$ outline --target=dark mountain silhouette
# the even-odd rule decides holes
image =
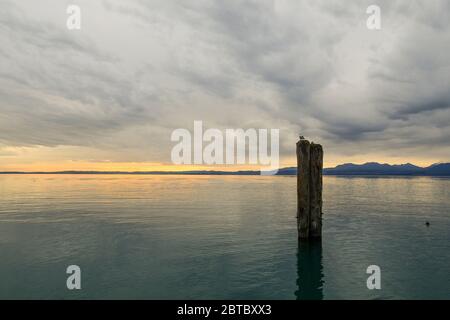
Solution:
[[[374,162],[370,162],[360,165],[352,164],[348,164],[340,165],[334,168],[328,168],[324,170],[325,173],[330,174],[350,174],[373,175],[404,175],[419,174],[424,173],[427,169],[413,165],[409,163],[408,164],[396,165],[382,164]]]
[[[363,164],[354,164],[350,163],[339,165],[333,168],[324,168],[324,175],[396,175],[441,176],[450,176],[450,163],[435,164],[431,166],[423,168],[409,163],[398,165],[382,164],[375,162],[371,162]],[[296,175],[297,171],[295,167],[285,168],[279,170],[279,175]]]
[[[450,175],[450,163],[442,163],[438,164],[435,164],[431,166],[426,168],[426,173],[429,175],[439,175],[446,176]]]

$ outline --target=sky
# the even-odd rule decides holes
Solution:
[[[345,0],[256,0],[248,1],[98,0],[40,0],[1,0],[0,5],[0,171],[117,170],[184,170],[190,167],[171,164],[171,133],[178,128],[192,129],[195,120],[202,120],[205,128],[275,128],[280,130],[281,166],[295,165],[295,145],[299,134],[324,146],[326,167],[348,162],[361,163],[371,161],[425,165],[450,161],[450,2],[446,0]],[[81,7],[81,30],[68,30],[66,9],[70,3]],[[366,7],[376,3],[381,9],[381,30],[368,30]]]

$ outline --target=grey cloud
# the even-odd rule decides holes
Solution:
[[[0,75],[3,86],[0,104],[0,141],[15,145],[85,145],[114,150],[128,146],[135,149],[136,158],[166,161],[170,150],[170,131],[179,127],[191,127],[193,120],[204,120],[208,127],[241,127],[257,125],[282,129],[282,153],[289,156],[298,131],[331,147],[342,142],[350,153],[356,154],[376,149],[391,140],[398,150],[414,155],[413,147],[421,143],[449,150],[448,127],[443,119],[449,119],[450,11],[448,2],[435,0],[429,2],[401,0],[378,2],[382,9],[382,30],[373,32],[365,29],[366,9],[373,1],[140,1],[106,0],[100,3],[81,2],[83,11],[103,19],[112,26],[109,33],[90,20],[81,33],[71,33],[58,24],[63,17],[34,17],[33,4],[23,1],[3,1],[0,5]],[[146,155],[137,156],[143,147]]]

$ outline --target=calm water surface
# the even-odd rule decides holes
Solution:
[[[324,235],[322,243],[298,244],[296,226],[296,179],[291,177],[224,176],[49,175],[0,175],[0,298],[43,299],[121,298],[156,299],[413,299],[450,299],[450,178],[410,178],[392,177],[374,178],[324,177]],[[82,291],[66,290],[66,267],[73,263],[82,268]],[[380,265],[382,273],[382,290],[369,291],[366,286],[366,267],[373,264]],[[430,228],[424,225],[430,220]]]

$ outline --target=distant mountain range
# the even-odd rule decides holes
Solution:
[[[413,175],[420,176],[450,176],[450,163],[444,163],[434,164],[428,167],[420,167],[409,163],[398,165],[382,164],[375,162],[371,162],[363,164],[354,164],[350,163],[339,165],[333,168],[325,168],[323,171],[324,175],[405,175],[409,176]],[[279,170],[278,175],[296,175],[297,171],[295,167],[285,168]]]
[[[376,162],[371,162],[363,164],[354,164],[350,163],[339,165],[333,168],[325,168],[323,171],[324,175],[391,175],[414,176],[450,176],[450,163],[442,163],[434,164],[428,167],[419,167],[409,163],[400,165],[381,164]],[[134,174],[165,175],[175,174],[184,175],[260,175],[260,171],[200,171],[184,171],[180,172],[170,171],[143,171],[135,172],[113,171],[71,171],[49,172],[0,172],[0,174],[88,174]],[[283,168],[278,171],[277,175],[297,175],[297,167],[289,167]]]

